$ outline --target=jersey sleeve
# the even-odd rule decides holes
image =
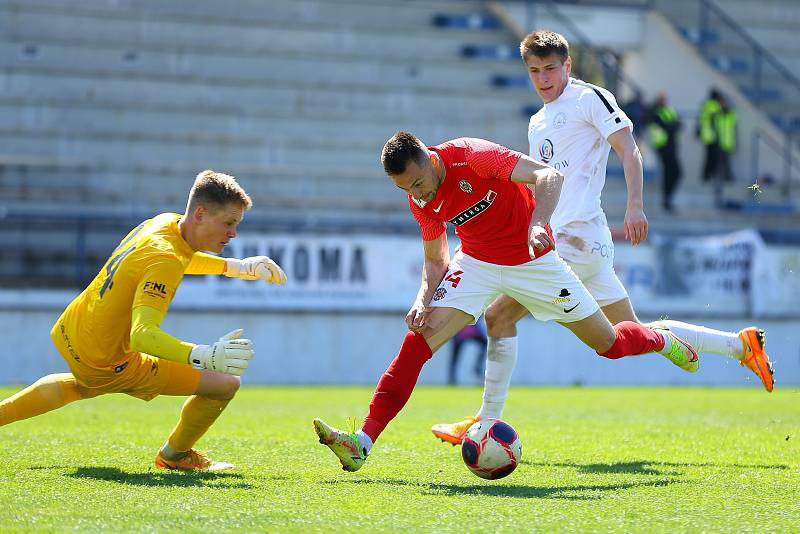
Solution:
[[[181,363],[187,363],[189,355],[194,345],[169,335],[159,327],[164,317],[164,313],[149,306],[142,306],[135,307],[132,314],[131,333],[131,349],[161,358]]]
[[[194,275],[217,274],[224,274],[226,263],[224,258],[201,252],[195,252],[192,257],[188,266],[186,267],[185,274]]]
[[[580,107],[584,114],[586,120],[596,128],[601,134],[606,139],[615,132],[624,128],[633,126],[632,122],[620,107],[619,107],[615,98],[609,91],[596,87],[587,88],[580,99]]]
[[[175,257],[164,255],[153,258],[143,272],[140,278],[133,298],[132,309],[141,306],[148,306],[165,314],[183,277],[184,268],[181,262]]]
[[[468,165],[479,175],[485,178],[490,179],[509,180],[512,172],[522,154],[501,145],[481,139],[470,139],[466,153],[466,160]]]
[[[429,241],[437,238],[446,231],[446,224],[442,221],[433,218],[423,212],[413,201],[409,195],[408,200],[411,212],[420,227],[422,239],[425,241]]]

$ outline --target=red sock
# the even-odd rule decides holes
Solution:
[[[409,332],[404,339],[399,352],[378,383],[369,408],[369,412],[362,427],[363,431],[375,442],[387,425],[402,409],[410,397],[425,362],[431,358],[432,352],[425,338],[419,333]]]
[[[635,322],[629,321],[624,321],[614,325],[616,340],[609,350],[604,353],[597,353],[601,356],[611,359],[618,359],[625,356],[643,354],[653,352],[658,352],[664,348],[664,339],[660,333],[650,328]]]

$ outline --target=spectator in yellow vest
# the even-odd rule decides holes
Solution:
[[[657,150],[661,161],[662,173],[662,207],[667,212],[673,212],[673,204],[672,199],[682,174],[681,167],[677,153],[678,133],[681,127],[681,122],[675,109],[668,104],[666,94],[662,92],[658,96],[649,113],[649,129],[652,146]]]
[[[705,147],[705,158],[703,166],[702,176],[704,181],[709,181],[715,176],[718,171],[719,163],[719,154],[720,150],[716,122],[721,110],[720,102],[721,94],[718,90],[712,88],[707,99],[702,105],[698,120],[696,132],[697,136]]]
[[[721,180],[731,183],[734,179],[731,166],[731,158],[737,147],[737,114],[730,106],[729,102],[725,97],[721,96],[719,100],[720,106],[720,110],[715,123],[719,147],[719,163],[718,170]]]

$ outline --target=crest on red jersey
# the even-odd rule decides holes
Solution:
[[[459,186],[462,191],[468,194],[470,194],[474,191],[471,185],[467,180],[463,179],[459,181]]]

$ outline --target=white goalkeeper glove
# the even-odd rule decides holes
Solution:
[[[211,345],[196,345],[191,351],[189,357],[189,363],[196,368],[212,370],[232,375],[241,376],[247,367],[253,356],[252,343],[250,339],[241,339],[243,329],[237,329],[221,337],[218,341]]]
[[[240,260],[235,258],[226,258],[226,269],[224,275],[228,277],[238,278],[246,280],[263,280],[269,283],[281,285],[287,283],[287,277],[285,273],[278,264],[267,256],[256,256],[245,258]]]

